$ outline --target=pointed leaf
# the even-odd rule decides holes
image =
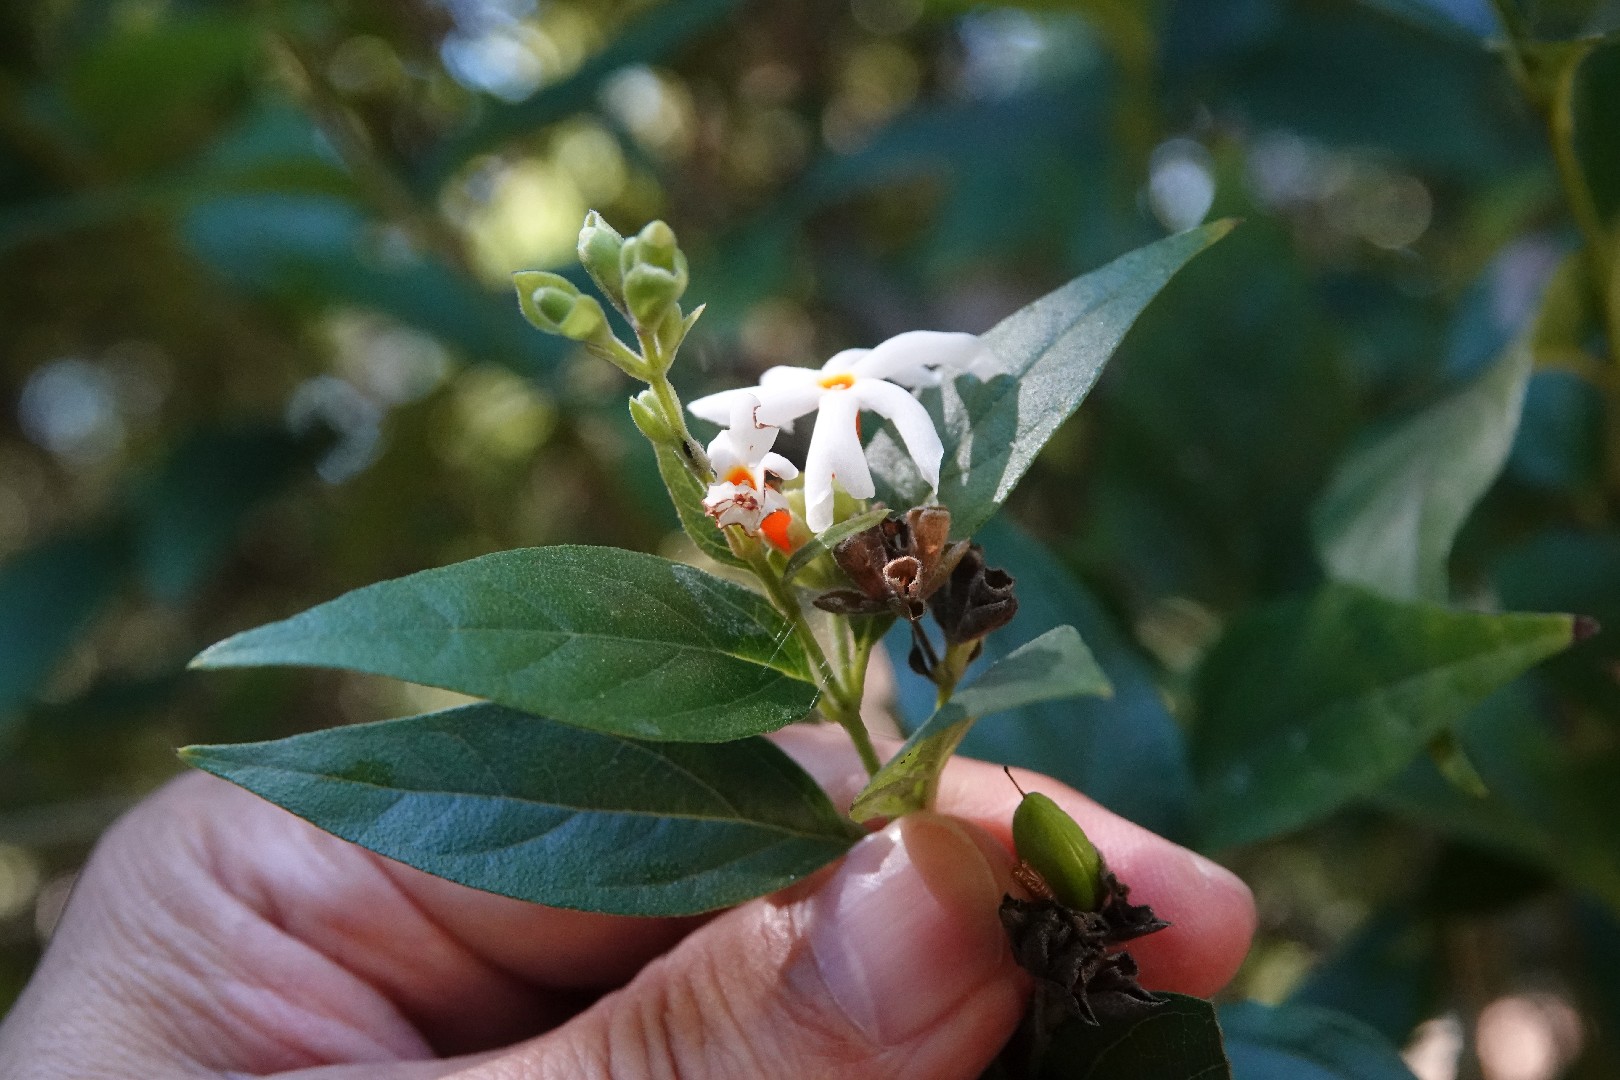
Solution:
[[[982,674],[973,684],[959,691],[908,739],[897,755],[879,770],[855,800],[850,815],[857,821],[896,816],[931,806],[942,769],[975,721],[983,716],[1036,703],[1086,695],[1108,696],[1113,690],[1074,627],[1065,625],[1052,629],[1010,653]]]
[[[1447,561],[1459,529],[1500,472],[1513,444],[1532,364],[1529,345],[1514,344],[1474,383],[1412,418],[1344,461],[1315,510],[1313,525],[1318,551],[1332,578],[1369,587],[1399,599],[1447,600]]]
[[[757,738],[717,745],[651,743],[585,730],[485,703],[420,716],[330,729],[271,742],[191,747],[181,752],[189,763],[240,785],[345,839],[435,875],[483,890],[554,906],[629,915],[670,916],[713,910],[782,888],[840,856],[859,836],[807,774],[770,742]]]
[[[1350,1017],[1323,1009],[1293,1005],[1274,1007],[1247,1002],[1221,1008],[1218,1016],[1226,1037],[1226,1047],[1235,1080],[1416,1080],[1397,1051],[1376,1032]]]
[[[653,739],[715,743],[772,730],[804,717],[817,699],[802,651],[786,622],[757,594],[693,568],[648,555],[608,548],[564,546],[507,551],[359,589],[291,618],[236,635],[207,649],[192,664],[200,668],[294,665],[360,670],[458,691],[598,730]]]
[[[1147,245],[1073,281],[1013,314],[982,337],[995,359],[995,374],[985,381],[969,375],[922,395],[945,443],[938,499],[953,512],[953,535],[969,536],[995,512],[1057,429],[1079,406],[1138,315],[1180,268],[1233,228],[1233,221],[1218,221]],[[916,506],[928,498],[928,487],[896,440],[881,430],[868,450],[880,491],[893,506]]]
[[[1206,660],[1197,680],[1198,718],[1192,748],[1205,845],[1215,847],[1258,840],[1307,825],[1395,776],[1433,736],[1454,724],[1491,693],[1572,641],[1574,619],[1568,615],[1492,614],[1454,611],[1428,604],[1395,602],[1356,587],[1332,584],[1312,594],[1263,608],[1234,623]]]

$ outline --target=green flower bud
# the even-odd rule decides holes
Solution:
[[[623,305],[623,291],[620,258],[625,239],[593,210],[587,214],[578,238],[577,253],[582,265],[605,294],[619,304]]]
[[[597,340],[608,331],[605,315],[601,306],[594,298],[583,294],[573,283],[556,274],[537,271],[523,271],[513,275],[514,284],[518,294],[521,310],[530,323],[544,332],[561,335],[577,341]]]
[[[653,390],[649,389],[629,399],[629,411],[636,426],[647,439],[657,445],[673,444],[679,441],[679,437],[669,424]]]
[[[1014,814],[1013,835],[1018,856],[1043,879],[1057,901],[1065,906],[1084,911],[1095,910],[1101,898],[1103,867],[1101,856],[1076,821],[1047,796],[1039,793],[1026,793]]]
[[[673,231],[663,221],[654,221],[645,226],[638,235],[625,241],[620,252],[620,270],[624,299],[633,317],[644,326],[655,327],[685,292],[688,282],[687,260],[679,248]]]

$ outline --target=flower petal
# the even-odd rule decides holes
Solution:
[[[843,350],[835,354],[825,362],[820,370],[823,374],[832,373],[853,372],[855,366],[870,354],[872,350],[851,348]]]
[[[937,489],[944,446],[924,405],[902,388],[878,379],[860,378],[846,393],[859,399],[860,404],[877,412],[891,422],[898,432],[908,453],[916,463],[920,474],[930,487]]]
[[[699,398],[687,404],[688,411],[701,418],[725,427],[730,423],[733,407],[739,399],[757,395],[754,388],[749,387],[723,391]]]
[[[823,391],[817,380],[817,374],[813,369],[778,366],[767,370],[762,376],[759,386],[751,390],[760,400],[760,408],[756,413],[757,423],[790,430],[794,420],[816,409]]]
[[[822,532],[833,524],[833,479],[855,498],[869,498],[876,492],[855,423],[860,403],[852,392],[835,390],[823,396],[806,458],[805,477],[806,521],[813,532]]]
[[[860,377],[885,379],[904,384],[925,384],[933,377],[928,368],[941,367],[956,371],[977,370],[989,354],[976,335],[933,331],[910,331],[891,337],[877,346],[854,366],[853,372]]]
[[[784,480],[792,479],[798,475],[799,470],[793,463],[781,455],[774,452],[767,452],[762,458],[759,464],[762,471],[772,473]]]

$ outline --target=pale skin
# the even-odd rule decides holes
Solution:
[[[1019,796],[999,767],[959,758],[946,771],[937,814],[914,815],[861,842],[843,862],[790,889],[711,917],[679,920],[631,919],[548,909],[471,890],[370,855],[225,782],[199,774],[184,776],[144,802],[109,831],[85,869],[45,959],[0,1030],[0,1075],[17,1080],[109,1080],[270,1076],[286,1080],[836,1080],[879,1077],[974,1080],[1015,1028],[1028,993],[1028,978],[1011,962],[995,909],[1011,884],[1010,821]],[[1245,953],[1255,920],[1251,895],[1235,876],[1105,811],[1055,780],[1015,770],[1020,785],[1049,794],[1079,821],[1134,893],[1175,925],[1133,947],[1147,986],[1207,996],[1228,982]],[[846,804],[865,776],[846,737],[831,727],[793,730],[777,738]]]

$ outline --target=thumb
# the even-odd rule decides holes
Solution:
[[[739,907],[705,925],[620,990],[557,1030],[464,1077],[566,1076],[588,1078],[644,1076],[713,1080],[825,1080],[874,1076],[944,1080],[977,1078],[1011,1035],[1021,1013],[1028,985],[1012,961],[996,910],[1010,880],[1011,858],[977,827],[934,814],[913,814],[860,841],[834,872],[810,885]]]

